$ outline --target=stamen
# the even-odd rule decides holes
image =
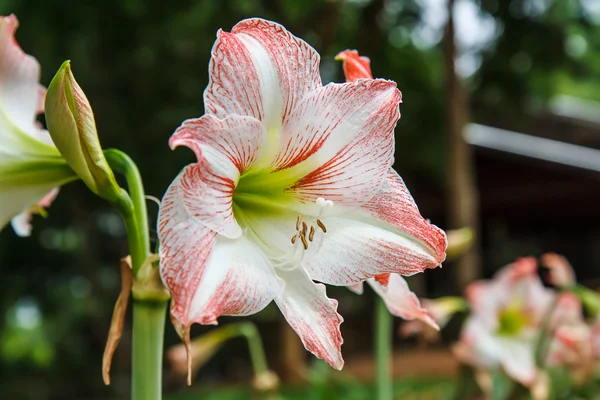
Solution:
[[[303,221],[302,224],[302,233],[305,234],[305,231],[306,233],[308,227],[307,226],[306,222]]]
[[[295,244],[296,241],[298,236],[296,235],[294,235],[291,239],[291,243],[294,244]]]
[[[321,228],[324,233],[328,232],[326,227],[320,219],[316,219],[316,221],[317,225]]]
[[[296,224],[296,231],[298,231],[300,227],[301,217],[300,213],[297,217]]]
[[[304,248],[304,250],[308,250],[308,243],[306,239],[305,235],[301,235],[300,238],[303,244]]]
[[[309,237],[309,241],[312,242],[314,237],[315,231],[315,229],[313,225],[311,225],[310,230]]]

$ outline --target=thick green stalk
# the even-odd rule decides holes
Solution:
[[[140,269],[150,255],[149,230],[145,195],[141,176],[136,165],[128,155],[116,149],[108,149],[104,153],[107,160],[113,171],[124,175],[128,186],[129,194],[123,191],[117,205],[126,222],[127,236],[131,258],[131,265],[134,277],[133,298],[133,337],[132,366],[132,400],[160,400],[162,396],[162,365],[165,319],[168,303],[168,293],[165,297],[164,288],[156,286],[154,280],[158,279],[156,274],[147,273],[140,274]]]
[[[160,400],[162,396],[162,370],[163,344],[165,325],[165,318],[168,302],[160,301],[153,302],[149,301],[137,301],[133,301],[133,319],[132,386],[132,400]]]
[[[393,318],[382,299],[378,297],[376,300],[377,304],[375,327],[375,341],[376,363],[376,386],[377,400],[393,400],[393,385],[391,372],[392,356],[392,326]]]

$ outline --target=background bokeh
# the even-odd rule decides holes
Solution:
[[[446,0],[181,0],[177,1],[135,0],[73,1],[0,0],[0,15],[16,14],[21,25],[16,38],[26,52],[37,58],[42,66],[42,83],[47,85],[64,59],[71,59],[73,72],[93,105],[102,146],[120,148],[138,162],[148,193],[159,198],[180,169],[194,159],[186,149],[170,150],[166,140],[182,121],[203,114],[202,94],[207,82],[207,68],[217,29],[229,30],[240,19],[257,16],[277,21],[320,51],[323,82],[344,81],[340,63],[333,61],[337,52],[351,47],[370,57],[374,76],[395,80],[403,93],[402,118],[396,131],[396,168],[405,179],[424,216],[443,228],[451,228],[445,202],[448,186],[446,132],[446,70],[441,43],[447,17]],[[46,219],[37,216],[31,238],[17,238],[9,227],[0,233],[0,397],[16,399],[83,399],[112,398],[128,392],[130,342],[126,333],[113,364],[113,387],[105,388],[100,375],[102,351],[119,285],[118,259],[127,253],[123,224],[117,213],[78,182],[65,186]],[[454,14],[457,48],[456,69],[467,88],[470,121],[600,150],[600,3],[594,0],[457,0]],[[593,285],[600,276],[599,173],[520,155],[473,148],[480,226],[481,276],[486,276],[516,257],[556,250],[571,259],[581,280]],[[359,298],[344,289],[329,288],[329,295],[340,298],[346,359],[370,352],[371,292]],[[203,369],[195,381],[217,385],[249,378],[250,367],[244,342],[233,342]],[[420,294],[430,296],[461,293],[451,263],[441,270],[431,271],[413,284]],[[279,368],[279,313],[270,307],[255,318],[263,335],[271,365]],[[168,326],[167,345],[178,343],[175,333]],[[150,218],[153,226],[158,207],[149,204]],[[194,333],[208,329],[196,326]]]

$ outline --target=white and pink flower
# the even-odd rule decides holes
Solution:
[[[0,137],[2,141],[0,147],[0,227],[4,227],[12,218],[12,227],[19,236],[29,236],[31,229],[30,219],[33,213],[44,213],[44,208],[49,206],[56,195],[60,185],[77,178],[54,145],[47,131],[41,128],[36,121],[37,115],[43,112],[45,88],[40,85],[40,66],[36,60],[22,51],[14,37],[19,22],[13,14],[7,17],[0,16]]]
[[[341,351],[342,338],[339,329],[342,318],[337,312],[337,301],[327,298],[323,283],[344,286],[355,285],[367,279],[392,273],[413,274],[439,265],[445,258],[446,237],[443,232],[423,219],[402,180],[391,167],[394,148],[394,128],[400,116],[398,107],[402,97],[394,82],[377,79],[362,79],[351,83],[322,85],[319,73],[319,55],[308,44],[292,35],[280,25],[259,18],[239,22],[230,33],[219,31],[209,68],[210,81],[204,95],[205,116],[185,121],[169,141],[172,147],[187,146],[195,152],[198,162],[186,167],[170,186],[162,201],[158,227],[161,244],[161,277],[173,296],[172,315],[186,328],[193,323],[216,324],[220,315],[248,315],[258,312],[274,300],[307,349],[339,369],[343,366]]]
[[[514,379],[528,386],[534,383],[537,373],[535,358],[535,350],[538,337],[544,318],[554,298],[554,293],[543,285],[537,274],[537,261],[533,258],[529,257],[520,259],[499,271],[491,281],[481,281],[471,284],[467,290],[467,296],[472,312],[465,325],[455,353],[459,359],[478,368],[487,369],[500,366]]]

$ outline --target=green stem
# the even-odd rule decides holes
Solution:
[[[393,400],[393,391],[391,371],[392,351],[392,326],[393,318],[382,299],[378,297],[377,302],[375,329],[376,373],[376,384],[377,400]]]
[[[165,326],[165,318],[168,302],[160,301],[155,302],[147,301],[137,301],[133,301],[133,326],[132,379],[132,400],[160,400],[162,396],[162,370],[163,342]]]
[[[164,295],[163,291],[152,288],[141,294],[132,289],[133,302],[132,396],[132,400],[160,400],[162,396],[162,365],[165,316],[168,305],[168,296]],[[116,149],[108,149],[104,153],[111,168],[124,176],[127,182],[129,193],[123,191],[117,205],[125,221],[132,268],[135,281],[134,285],[139,284],[144,288],[153,283],[144,280],[158,279],[150,274],[139,274],[141,267],[150,255],[149,230],[145,195],[141,175],[136,165],[128,155]]]
[[[149,230],[145,194],[141,176],[139,171],[136,165],[128,155],[116,149],[107,149],[104,152],[106,158],[113,171],[123,174],[126,179],[129,191],[129,196],[130,200],[122,199],[118,206],[125,220],[130,251],[132,262],[132,270],[135,277],[141,266],[150,254]]]
[[[264,349],[260,335],[255,325],[251,323],[248,322],[240,324],[239,330],[242,335],[244,335],[247,340],[251,359],[255,375],[259,375],[268,371],[268,368]]]

